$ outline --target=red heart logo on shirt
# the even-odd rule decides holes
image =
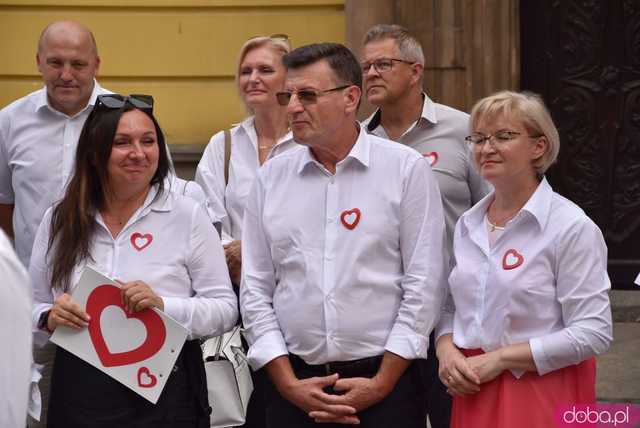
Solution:
[[[122,303],[121,290],[116,286],[106,284],[96,287],[87,298],[86,311],[91,318],[88,328],[91,340],[98,356],[103,366],[108,367],[132,364],[149,358],[156,354],[164,345],[166,337],[166,329],[162,319],[154,310],[148,309],[134,313],[128,313]],[[127,318],[133,318],[142,322],[145,326],[147,335],[142,345],[129,351],[123,352],[111,353],[104,339],[101,327],[101,315],[104,309],[111,305],[116,306],[123,310]]]
[[[520,266],[524,261],[524,257],[514,249],[509,249],[503,256],[502,264],[504,270],[509,270],[514,269]]]
[[[147,367],[140,367],[137,374],[137,380],[140,387],[146,388],[150,388],[156,385],[157,381],[156,376],[152,374]]]
[[[425,157],[432,167],[436,164],[439,158],[439,156],[437,152],[429,152],[422,155]]]
[[[356,227],[359,222],[361,217],[361,211],[357,208],[353,208],[353,209],[342,212],[340,218],[342,223],[347,229],[352,230]]]
[[[153,237],[151,233],[143,234],[136,232],[131,235],[130,241],[132,245],[137,251],[141,251],[152,243]]]

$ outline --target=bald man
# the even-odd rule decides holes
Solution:
[[[9,235],[14,237],[15,248],[22,265],[28,267],[35,233],[46,209],[62,196],[68,180],[72,174],[78,137],[86,119],[98,95],[110,92],[103,89],[95,80],[100,64],[96,43],[91,31],[80,23],[69,21],[53,22],[42,31],[37,47],[36,64],[46,86],[12,103],[0,111],[0,225]],[[46,421],[46,411],[51,348],[47,346],[35,354],[35,362],[46,363],[40,387],[43,397],[43,413],[41,419]],[[30,426],[45,426],[30,421]]]

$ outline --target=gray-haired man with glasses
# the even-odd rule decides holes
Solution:
[[[445,244],[446,254],[451,252],[454,227],[460,215],[488,193],[488,187],[475,170],[465,138],[469,131],[467,114],[446,106],[435,103],[423,92],[424,55],[420,43],[402,26],[381,24],[371,28],[365,35],[360,58],[363,75],[364,93],[370,103],[379,109],[363,123],[363,127],[371,134],[401,143],[418,151],[428,160],[434,172],[440,188],[445,214],[447,237]],[[432,335],[429,351],[429,358],[423,365],[423,375],[429,391],[428,400],[429,418],[433,428],[449,427],[451,400],[437,376],[438,365]]]

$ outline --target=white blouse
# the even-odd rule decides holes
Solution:
[[[457,224],[454,236],[455,266],[449,277],[450,294],[437,330],[437,337],[452,332],[455,346],[468,349],[481,348],[487,352],[510,344],[529,342],[538,374],[544,374],[579,362],[606,351],[612,340],[612,320],[608,294],[610,283],[607,273],[607,250],[601,231],[578,206],[553,191],[545,178],[519,213],[507,223],[503,232],[490,248],[485,214],[494,196],[490,194],[463,215]],[[520,376],[523,372],[513,370],[514,376]]]
[[[229,163],[229,172],[228,183],[225,188],[224,169],[224,131],[219,132],[212,137],[203,154],[196,171],[195,180],[202,188],[207,196],[210,208],[217,220],[222,223],[222,235],[224,243],[241,239],[243,215],[247,197],[260,167],[258,155],[258,139],[254,124],[254,117],[252,116],[230,130],[231,138],[231,155]],[[291,132],[279,140],[269,154],[267,160],[297,145],[292,138]]]
[[[152,187],[144,203],[133,215],[117,236],[113,238],[100,215],[96,216],[97,227],[91,249],[92,260],[88,260],[75,267],[70,279],[70,284],[76,285],[85,266],[90,266],[110,278],[126,282],[140,280],[146,282],[164,300],[164,312],[189,330],[191,338],[222,334],[234,327],[238,314],[236,297],[232,289],[219,237],[209,218],[200,205],[189,197],[166,191],[156,198],[157,187]],[[29,271],[33,285],[34,306],[32,316],[35,342],[42,346],[49,339],[45,332],[37,329],[37,323],[42,312],[50,309],[55,299],[61,295],[61,291],[51,289],[51,261],[47,256],[52,208],[46,212],[36,236]]]

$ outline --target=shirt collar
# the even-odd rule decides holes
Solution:
[[[162,194],[158,194],[160,190],[159,184],[152,185],[140,211],[140,217],[146,215],[149,211],[164,212],[171,211],[174,205],[173,194],[165,185],[162,190]]]
[[[437,124],[437,120],[435,104],[427,95],[424,91],[422,94],[423,98],[423,106],[420,118],[418,120],[423,119],[427,120],[430,124]],[[380,125],[381,119],[381,109],[379,108],[367,119],[364,122],[369,133],[376,129]]]
[[[255,116],[251,115],[239,123],[233,124],[232,133],[234,135],[238,132],[242,131],[246,133],[253,145],[257,153],[258,147],[258,140],[257,133],[255,127]],[[293,139],[292,133],[289,129],[288,133],[279,139],[274,147],[275,147],[285,142],[290,141]]]
[[[53,112],[64,115],[64,113],[60,112],[52,107],[49,102],[48,96],[46,85],[36,98],[35,102],[36,106],[35,111],[37,112],[41,109],[46,107]],[[87,105],[79,112],[75,116],[79,115],[86,110],[94,107],[98,95],[106,92],[99,84],[95,78],[94,80],[94,84],[91,96]]]
[[[372,138],[367,132],[363,132],[362,128],[356,121],[356,125],[358,129],[358,136],[348,155],[337,164],[339,165],[347,159],[351,158],[356,160],[365,167],[368,167],[370,163],[370,138]],[[310,148],[306,146],[297,171],[300,175],[308,165],[313,164],[321,166],[314,156]]]
[[[553,191],[545,176],[532,195],[519,212],[526,212],[535,219],[541,229],[545,228],[549,218],[551,209],[551,204],[553,196]],[[480,224],[484,221],[484,217],[490,204],[494,198],[495,190],[486,196],[470,209],[461,216],[462,223],[467,229],[471,229]]]

